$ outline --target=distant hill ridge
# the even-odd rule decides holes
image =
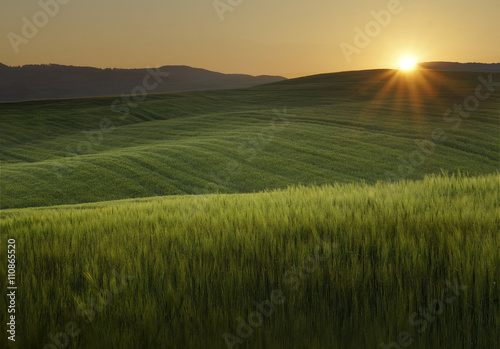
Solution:
[[[18,67],[10,67],[0,63],[0,101],[16,101],[42,99],[109,96],[125,94],[129,95],[133,93],[133,89],[139,86],[137,90],[140,94],[140,87],[144,85],[144,78],[150,74],[151,69],[161,75],[156,80],[154,76],[148,79],[150,86],[155,86],[154,90],[148,88],[147,92],[155,93],[200,90],[209,90],[243,88],[284,80],[286,78],[279,76],[254,76],[242,74],[225,74],[202,69],[179,65],[164,66],[160,68],[144,69],[129,69],[81,67],[52,64],[44,65],[26,65]]]
[[[140,87],[144,85],[144,78],[151,73],[146,69],[132,69],[81,67],[52,64],[11,67],[0,63],[0,102],[45,99],[91,97],[113,96],[122,94],[129,95],[134,93],[134,89],[139,86],[135,93],[141,92]],[[169,65],[152,69],[161,73],[162,81],[153,89],[146,92],[155,93],[243,88],[286,80],[284,77],[263,75],[257,76],[242,74],[227,74],[181,65]],[[427,62],[418,64],[422,68],[427,69],[457,71],[500,72],[500,63],[487,64],[483,63]],[[155,85],[153,79],[150,85]]]
[[[500,72],[500,63],[470,63],[448,62],[442,62],[436,61],[438,62],[428,62],[420,63],[419,65],[421,68],[437,70],[462,71],[474,71],[483,72],[487,71],[494,72]]]

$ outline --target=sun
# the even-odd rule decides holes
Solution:
[[[399,63],[399,69],[402,70],[407,71],[412,70],[416,67],[417,63],[416,59],[415,59],[412,57],[405,57],[407,58],[403,58]]]

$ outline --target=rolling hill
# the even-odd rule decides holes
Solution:
[[[479,82],[477,73],[420,71],[410,75],[388,70],[374,70],[312,76],[244,89],[147,95],[145,100],[110,98],[71,99],[0,104],[1,160],[0,188],[2,195],[1,208],[13,208],[81,203],[140,197],[183,194],[252,192],[298,184],[318,184],[360,182],[374,183],[379,180],[422,179],[426,174],[459,171],[473,175],[496,172],[499,167],[499,93],[493,93],[466,117],[443,117],[446,111],[473,94]],[[491,74],[493,81],[500,81],[500,74]]]
[[[487,80],[500,81],[500,74],[426,70],[404,73],[386,69],[311,76],[243,89],[126,96],[0,103],[0,239],[16,251],[1,250],[2,259],[16,262],[16,331],[18,347],[119,348],[392,348],[403,341],[415,348],[494,348],[499,346],[500,227],[500,129],[499,92]],[[0,280],[8,280],[7,268],[0,268]],[[7,309],[8,297],[0,297],[0,307]]]

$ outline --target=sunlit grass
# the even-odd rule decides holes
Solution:
[[[253,302],[266,300],[274,289],[282,290],[287,300],[238,348],[374,348],[397,339],[398,333],[408,331],[413,337],[412,348],[493,348],[498,345],[500,260],[500,174],[474,177],[428,177],[424,181],[369,185],[364,184],[290,188],[286,190],[249,194],[168,197],[98,203],[84,205],[2,211],[1,231],[17,241],[18,277],[18,336],[20,348],[41,347],[50,342],[47,334],[61,332],[68,321],[76,321],[82,332],[68,344],[68,348],[224,348],[223,332],[236,333],[237,318],[255,310]],[[440,296],[448,280],[468,286],[422,334],[407,323],[410,315]],[[76,307],[90,297],[99,300],[99,290],[108,287],[114,269],[135,277],[100,310],[89,325]],[[304,260],[315,255],[316,247],[324,247],[320,240],[333,247],[332,253],[296,283],[287,282],[282,274],[303,266]],[[0,279],[7,279],[2,267]]]

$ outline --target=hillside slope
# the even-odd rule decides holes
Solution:
[[[499,90],[482,100],[476,110],[465,117],[450,115],[444,118],[445,112],[474,93],[479,83],[478,73],[421,71],[413,74],[401,74],[395,71],[377,70],[318,75],[244,89],[148,95],[144,100],[106,98],[76,99],[0,104],[0,172],[1,208],[58,205],[161,195],[210,193],[217,192],[231,193],[259,191],[271,188],[283,188],[293,184],[318,184],[384,180],[419,179],[430,173],[463,171],[472,175],[495,172],[499,167]],[[492,81],[500,81],[500,74],[491,74]]]

